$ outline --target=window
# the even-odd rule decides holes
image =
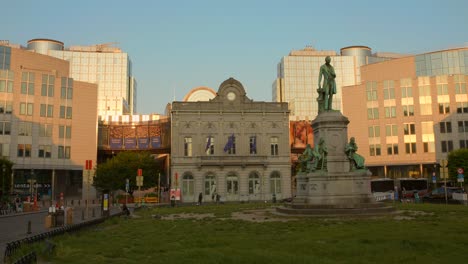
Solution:
[[[31,157],[31,144],[18,144],[17,152],[17,156],[20,157]]]
[[[367,101],[377,101],[377,82],[373,81],[366,83],[366,89]]]
[[[394,86],[394,81],[392,80],[386,80],[383,82],[384,86],[383,92],[384,94],[384,100],[391,99],[395,99]]]
[[[386,125],[386,136],[398,136],[397,132],[397,128],[398,128],[396,124],[390,124]]]
[[[457,113],[468,113],[468,102],[457,102]]]
[[[228,139],[226,144],[224,148],[224,152],[227,152],[229,154],[236,154],[236,139],[233,133],[231,136],[228,136]]]
[[[18,127],[18,135],[21,136],[32,136],[32,123],[30,122],[19,122]]]
[[[0,113],[10,114],[12,113],[13,107],[12,101],[0,101]]]
[[[379,144],[370,144],[369,146],[370,156],[381,156],[381,145]]]
[[[387,144],[387,155],[398,155],[398,144]]]
[[[405,123],[404,126],[404,135],[413,135],[417,134],[415,132],[415,124],[413,123]]]
[[[40,107],[40,116],[43,117],[53,117],[53,105],[43,104],[41,104]]]
[[[448,92],[448,85],[446,84],[437,84],[437,95],[446,95],[450,94]]]
[[[367,111],[368,115],[368,119],[370,120],[375,119],[379,119],[379,112],[378,108],[368,108]]]
[[[20,103],[20,115],[25,115],[32,116],[33,114],[33,104],[31,103]]]
[[[51,151],[52,147],[49,145],[39,145],[38,148],[38,157],[43,158],[51,158]]]
[[[71,147],[69,146],[58,146],[58,158],[61,159],[70,159],[71,149]]]
[[[434,153],[435,151],[435,145],[433,141],[426,141],[428,142],[423,142],[423,149],[424,153]]]
[[[60,125],[59,128],[59,138],[65,138],[70,139],[71,137],[71,126],[66,126]]]
[[[274,194],[281,193],[281,177],[279,173],[280,172],[274,171],[270,176],[270,190],[271,194]]]
[[[40,124],[40,129],[39,136],[42,137],[52,137],[53,125],[51,124]]]
[[[208,155],[214,155],[214,144],[215,140],[214,137],[210,136],[206,138],[206,142],[205,153]]]
[[[60,118],[62,118],[71,119],[72,117],[72,107],[60,106]]]
[[[370,126],[368,129],[369,138],[376,138],[380,137],[380,127],[378,126]]]
[[[34,82],[35,74],[31,72],[22,72],[21,89],[21,94],[35,95],[34,94]]]
[[[215,176],[211,173],[206,176],[205,177],[205,195],[209,195],[212,196],[216,193],[216,185]]]
[[[404,105],[402,106],[403,108],[403,115],[406,116],[414,116],[414,106],[412,105]]]
[[[458,94],[466,94],[467,92],[466,87],[466,83],[455,83],[455,93]]]
[[[11,122],[7,121],[3,121],[1,122],[0,123],[0,135],[10,135],[11,133]]]
[[[271,137],[270,139],[271,155],[273,156],[277,156],[279,155],[278,148],[278,137]]]
[[[193,196],[194,194],[194,179],[193,175],[189,174],[190,173],[185,173],[182,178],[182,193],[183,197],[186,196]]]
[[[192,138],[190,137],[184,137],[184,156],[189,157],[193,156],[192,155]]]
[[[42,77],[41,96],[45,96],[52,97],[54,96],[54,91],[55,77],[56,76],[52,75],[43,74]]]
[[[468,132],[468,121],[458,121],[458,132],[461,133]]]
[[[257,154],[257,145],[256,136],[251,136],[249,139],[249,153],[252,154]]]
[[[239,188],[238,179],[237,175],[230,173],[227,177],[227,183],[226,181],[227,191],[227,195],[237,195],[239,191]]]
[[[1,70],[1,67],[0,70],[0,92],[12,93],[13,91],[14,72],[13,71],[5,70]]]
[[[459,141],[460,147],[461,148],[468,148],[468,140],[461,140]]]
[[[73,97],[73,80],[72,78],[62,77],[61,80],[61,99],[72,99]]]
[[[392,107],[385,107],[385,117],[388,118],[395,118],[396,116],[396,107],[394,106],[390,106]]]
[[[249,176],[249,194],[260,194],[260,187],[261,189],[260,181],[260,177],[257,172],[251,172]]]
[[[447,140],[449,141],[441,141],[441,148],[443,153],[445,153],[453,151],[453,141],[451,140]]]
[[[440,122],[440,133],[452,133],[452,129],[451,122]]]
[[[439,103],[439,113],[442,114],[449,114],[450,112],[450,108],[449,103]]]
[[[400,83],[402,98],[411,98],[413,97],[412,90],[412,82],[411,78],[400,79]]]
[[[416,153],[416,143],[412,142],[414,143],[405,143],[405,146],[406,154],[412,154]]]

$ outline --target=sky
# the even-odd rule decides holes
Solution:
[[[413,54],[464,46],[468,46],[468,0],[433,1],[429,0],[355,1],[275,0],[165,0],[140,1],[104,0],[61,1],[9,0],[1,4],[3,26],[0,32],[0,39],[25,46],[28,40],[36,38],[48,38],[64,42],[65,46],[90,45],[113,42],[131,57],[133,74],[137,81],[137,112],[141,114],[158,113],[163,114],[167,104],[173,101],[180,101],[191,89],[205,85],[216,91],[224,80],[233,77],[242,83],[249,98],[258,101],[272,101],[272,84],[277,74],[277,63],[292,50],[300,50],[309,45],[319,50],[332,50],[339,52],[340,48],[353,45],[366,45],[374,52],[391,52]]]

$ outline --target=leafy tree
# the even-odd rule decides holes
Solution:
[[[142,168],[142,174],[144,178],[142,189],[156,186],[158,181],[158,174],[160,170],[153,156],[148,152],[122,152],[103,163],[97,165],[93,185],[99,190],[107,190],[112,191],[119,190],[125,190],[126,179],[129,179],[130,190],[137,190],[136,182],[137,170]]]
[[[468,168],[468,149],[464,148],[460,149],[450,152],[448,156],[448,171],[449,175],[448,177],[453,180],[456,181],[458,173],[457,170],[458,168],[462,168],[466,171]]]
[[[0,160],[0,173],[1,177],[0,182],[0,193],[2,193],[2,197],[4,194],[5,196],[10,192],[11,186],[13,183],[11,181],[11,175],[13,163],[10,160],[3,158],[1,159]],[[3,172],[3,168],[5,168],[5,172]]]

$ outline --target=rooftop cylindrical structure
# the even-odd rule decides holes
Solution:
[[[341,47],[340,52],[341,56],[355,56],[360,57],[371,56],[371,48],[370,48],[366,46],[350,46],[342,48]]]
[[[64,43],[62,42],[50,39],[33,39],[28,41],[27,45],[27,49],[30,50],[43,54],[47,54],[49,50],[64,50]]]

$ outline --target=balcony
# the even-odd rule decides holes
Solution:
[[[241,156],[235,155],[229,156],[201,156],[198,158],[197,165],[198,167],[207,166],[239,166],[243,167],[250,166],[267,166],[267,156]]]

